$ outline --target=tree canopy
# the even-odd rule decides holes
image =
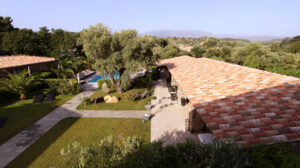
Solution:
[[[2,39],[5,32],[9,32],[13,30],[14,29],[12,23],[12,19],[9,17],[4,17],[0,16],[0,55],[4,54],[4,52],[3,52],[1,44],[2,44]]]
[[[76,44],[77,38],[78,40],[79,35],[78,33],[68,32],[64,30],[60,29],[51,29],[51,31],[46,27],[41,27],[37,32],[30,29],[24,29],[14,28],[12,24],[12,19],[9,17],[4,17],[0,16],[0,55],[16,55],[20,54],[33,55],[53,57],[57,58],[61,57],[70,56],[80,56],[78,55],[84,56],[84,53],[81,52],[81,46]]]
[[[295,37],[283,39],[280,43],[274,42],[252,42],[244,40],[236,39],[220,39],[207,37],[197,38],[168,38],[172,46],[168,46],[162,49],[161,58],[168,58],[178,56],[177,54],[168,54],[171,53],[175,53],[174,48],[178,45],[190,45],[194,46],[190,53],[191,56],[196,57],[205,57],[237,64],[250,67],[259,69],[293,76],[300,77],[300,36],[295,36]],[[181,51],[179,55],[183,52]]]
[[[85,29],[79,33],[70,32],[60,29],[52,29],[50,30],[46,27],[41,27],[39,31],[34,31],[30,29],[23,29],[15,28],[10,17],[0,17],[0,55],[11,55],[22,54],[55,57],[63,68],[56,71],[60,73],[68,72],[62,69],[69,69],[75,73],[86,67],[90,68],[92,64],[100,73],[109,75],[118,74],[120,79],[115,78],[111,81],[116,85],[120,92],[130,86],[130,82],[129,73],[136,71],[141,67],[145,67],[154,64],[157,59],[164,59],[176,57],[182,55],[190,55],[194,57],[205,57],[224,61],[278,73],[300,77],[300,54],[300,36],[286,38],[279,42],[252,42],[240,39],[233,39],[227,38],[223,39],[210,37],[192,38],[161,38],[145,36],[137,36],[137,30],[125,30],[113,33],[108,27],[101,24]],[[194,46],[191,52],[180,50],[177,46]],[[70,77],[72,73],[67,73],[62,76]]]
[[[155,54],[154,49],[157,45],[152,38],[147,36],[137,37],[137,31],[130,29],[112,33],[110,29],[100,23],[96,25],[83,30],[80,34],[80,38],[78,43],[83,45],[83,49],[87,57],[95,61],[94,68],[101,74],[105,75],[109,75],[112,85],[114,85],[119,93],[122,93],[123,90],[128,88],[131,82],[130,78],[130,74],[136,71],[140,68],[154,64],[157,59],[157,55]]]

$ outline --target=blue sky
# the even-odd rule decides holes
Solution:
[[[91,25],[101,22],[116,31],[123,29],[134,28],[141,33],[153,30],[166,29],[177,29],[200,30],[218,34],[237,35],[263,35],[292,36],[300,34],[300,0],[171,0],[150,0],[146,1],[138,0],[71,0],[1,0],[0,11],[0,16],[12,16],[14,27],[29,28],[36,30],[42,26],[46,26],[50,28],[60,28],[72,31],[79,31]]]

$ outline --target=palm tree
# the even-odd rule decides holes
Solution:
[[[62,78],[65,79],[69,77],[74,76],[76,71],[77,71],[77,66],[79,66],[77,62],[78,62],[77,60],[73,59],[74,60],[70,59],[60,59],[58,62],[58,67],[56,68],[50,68],[52,69],[50,70],[56,74],[58,78]]]
[[[36,86],[41,83],[40,82],[37,78],[36,76],[30,76],[25,69],[19,73],[8,73],[8,78],[2,79],[0,81],[0,91],[15,93],[20,95],[20,99],[23,100],[27,98],[27,95],[29,91],[32,87]]]

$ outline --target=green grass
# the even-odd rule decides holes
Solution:
[[[120,135],[126,137],[135,135],[143,138],[146,142],[150,142],[150,122],[142,123],[142,119],[121,119],[99,118],[68,118],[63,120],[51,129],[36,142],[32,145],[8,165],[7,168],[40,168],[44,167],[47,168],[51,167],[58,168],[62,168],[67,167],[66,162],[60,154],[60,150],[63,148],[67,148],[68,145],[76,141],[84,145],[98,144],[100,140],[109,135],[118,136]]]
[[[44,116],[75,96],[65,95],[58,95],[53,102],[42,103],[38,104],[33,104],[33,99],[21,100],[14,100],[3,102],[0,103],[0,117],[7,117],[8,119],[2,128],[0,128],[0,144],[2,144],[8,140],[12,137],[43,117]]]
[[[146,89],[144,88],[140,88],[136,89],[132,89],[121,94],[118,94],[115,89],[108,94],[118,97],[120,101],[117,103],[111,103],[113,104],[103,102],[94,104],[95,103],[90,104],[85,107],[82,104],[77,107],[78,109],[85,110],[145,110],[145,105],[149,104],[151,100],[151,96],[145,98],[140,100],[134,101],[128,99],[131,93],[136,92],[142,92]],[[98,90],[90,97],[91,101],[94,97],[104,97],[106,94],[101,91],[103,90]]]

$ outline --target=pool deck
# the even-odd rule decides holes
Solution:
[[[96,82],[98,81],[94,82],[89,82],[90,80],[94,79],[96,77],[100,75],[96,72],[97,73],[95,73],[92,75],[84,79],[86,81],[90,83],[98,83]]]

